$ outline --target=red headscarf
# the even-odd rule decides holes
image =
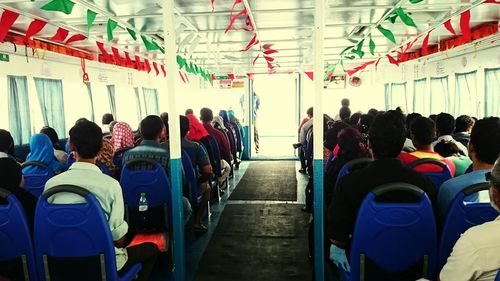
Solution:
[[[205,128],[203,126],[196,117],[192,114],[188,114],[185,116],[189,119],[190,123],[190,129],[186,137],[189,140],[197,141],[204,137],[209,135]]]
[[[113,143],[114,149],[115,152],[122,148],[129,147],[133,147],[134,145],[134,135],[133,131],[129,125],[127,123],[123,122],[117,122],[113,128],[113,131],[111,141]]]

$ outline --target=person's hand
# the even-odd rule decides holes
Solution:
[[[335,245],[332,244],[330,248],[330,258],[340,270],[341,267],[345,272],[350,272],[350,268],[349,263],[346,256],[345,250],[340,248]]]

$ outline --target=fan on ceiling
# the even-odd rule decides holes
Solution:
[[[351,78],[350,76],[349,82],[351,86],[356,87],[360,86],[362,83],[362,81],[360,77],[356,76],[352,76]]]

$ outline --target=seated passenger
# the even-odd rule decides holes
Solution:
[[[2,158],[6,157],[11,159],[17,161],[15,157],[14,156],[14,141],[9,131],[2,129],[0,129],[0,157]]]
[[[434,146],[434,150],[442,156],[452,161],[455,165],[455,176],[459,176],[465,174],[465,173],[472,163],[469,157],[461,155],[459,150],[457,146],[454,142],[442,140]]]
[[[456,118],[455,131],[452,138],[461,143],[465,146],[467,146],[470,139],[470,133],[474,125],[475,121],[473,118],[467,115],[462,115]]]
[[[30,139],[30,152],[27,157],[26,161],[36,161],[41,162],[47,165],[51,171],[57,174],[62,172],[66,170],[66,166],[59,162],[56,158],[54,154],[54,149],[52,143],[47,135],[43,134],[34,134]],[[28,166],[23,169],[23,174],[27,175],[30,174],[37,174],[44,173],[45,169],[35,166]]]
[[[101,165],[104,165],[109,171],[111,176],[115,177],[117,171],[115,170],[117,169],[113,162],[114,153],[114,149],[113,145],[110,140],[106,139],[102,139],[102,146],[97,156],[97,163]]]
[[[115,153],[116,152],[123,148],[129,148],[134,147],[134,133],[129,124],[128,124],[124,122],[117,122],[114,126],[111,141],[113,144]]]
[[[66,164],[68,156],[66,152],[61,146],[59,143],[59,138],[57,133],[53,128],[46,126],[40,130],[40,133],[45,134],[48,136],[52,143],[54,150],[54,155],[58,161],[62,163],[62,164]]]
[[[228,167],[230,162],[231,164],[232,158],[231,150],[230,146],[229,141],[226,135],[222,132],[214,128],[212,122],[214,118],[212,109],[206,108],[202,108],[200,111],[200,118],[203,123],[203,126],[210,135],[215,138],[219,147],[220,152],[222,160],[226,161]],[[225,168],[226,164],[221,163],[221,167]]]
[[[402,163],[404,167],[419,159],[426,158],[431,158],[439,160],[446,164],[447,164],[452,176],[455,174],[455,165],[451,160],[443,158],[443,157],[434,151],[432,143],[436,135],[435,124],[431,119],[424,117],[418,117],[410,124],[410,129],[412,142],[416,150],[411,152],[403,152],[397,157]],[[416,171],[424,173],[429,172],[442,172],[441,168],[435,165],[429,164],[426,164],[415,167]]]
[[[103,136],[108,135],[111,133],[110,127],[110,123],[114,121],[115,121],[114,118],[113,114],[109,113],[105,113],[102,117],[102,125],[101,127],[103,132]]]
[[[328,210],[328,223],[327,227],[328,237],[331,243],[330,252],[330,258],[337,266],[349,271],[349,265],[345,252],[350,246],[350,242],[359,208],[366,195],[373,189],[384,184],[398,182],[408,183],[421,188],[429,197],[432,203],[436,200],[435,188],[429,180],[417,172],[405,168],[397,158],[403,146],[405,139],[405,126],[403,121],[393,110],[383,114],[377,115],[371,127],[369,134],[369,147],[375,160],[366,168],[352,172],[341,179],[335,188],[332,201]],[[393,200],[398,201],[406,198],[393,196]]]
[[[411,136],[411,123],[416,119],[419,117],[422,117],[422,115],[418,113],[411,113],[406,116],[406,124],[407,134],[404,146],[403,151],[407,151],[405,152],[416,150],[416,148],[413,144]],[[432,142],[434,140],[433,138]],[[435,137],[435,132],[434,135]]]
[[[442,222],[446,216],[448,208],[456,194],[468,186],[479,183],[484,182],[486,173],[490,172],[497,157],[500,153],[500,118],[496,117],[489,117],[476,122],[472,130],[470,141],[468,146],[469,156],[472,161],[473,171],[458,177],[449,180],[443,183],[439,191],[438,198],[438,220]],[[477,197],[465,198],[469,201],[476,201]]]
[[[117,270],[126,270],[138,262],[142,263],[142,268],[138,275],[137,280],[145,281],[150,279],[149,278],[158,255],[158,250],[155,244],[151,243],[145,243],[127,248],[125,248],[125,236],[128,231],[128,225],[124,220],[124,205],[122,191],[119,183],[114,179],[103,174],[95,164],[97,155],[101,148],[102,142],[102,129],[96,124],[89,121],[85,121],[77,124],[69,131],[71,148],[75,153],[77,160],[68,171],[50,179],[45,186],[46,191],[58,185],[62,185],[66,184],[80,186],[88,190],[93,193],[100,204],[110,227],[112,238],[115,243],[115,249],[117,266]],[[79,196],[74,194],[58,193],[48,199],[49,203],[61,204],[82,203],[84,199]]]
[[[500,241],[497,236],[500,232],[500,216],[493,221],[489,222],[470,228],[462,234],[456,243],[450,256],[448,257],[447,262],[441,271],[439,277],[440,281],[485,281],[494,280],[500,267],[500,259],[498,254],[500,250]],[[487,179],[490,184],[490,201],[493,208],[500,212],[500,158],[498,158],[491,172],[486,174]]]
[[[441,113],[437,115],[435,123],[436,123],[436,132],[438,136],[437,140],[432,143],[433,146],[442,140],[452,141],[455,142],[459,149],[461,154],[467,156],[468,152],[466,147],[461,143],[453,139],[452,135],[455,129],[455,120],[451,114],[445,113]]]

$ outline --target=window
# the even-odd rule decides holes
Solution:
[[[63,90],[62,84],[61,80],[38,78],[34,78],[36,89],[41,110],[43,119],[44,125],[52,127],[55,129],[59,136],[65,136],[66,134],[64,115]]]
[[[134,88],[134,92],[136,103],[136,107],[138,119],[139,124],[140,123],[144,116],[143,115],[142,107],[141,103],[140,94],[139,96],[139,91],[138,87],[136,87]]]
[[[159,114],[158,94],[157,89],[143,88],[144,100],[145,107],[146,111],[146,115],[159,115]]]
[[[496,117],[500,116],[500,95],[498,94],[500,89],[500,67],[495,69],[486,69],[485,72],[485,117],[493,116],[497,116]]]
[[[107,91],[109,104],[110,108],[110,111],[115,119],[117,119],[116,110],[115,91],[115,86],[113,85],[107,85]]]
[[[430,97],[428,107],[429,105],[430,110],[429,114],[438,114],[444,112],[451,113],[450,110],[449,93],[448,76],[438,78],[431,78],[430,83]]]
[[[452,114],[455,116],[463,115],[464,114],[472,116],[478,116],[477,82],[477,78],[476,77],[477,71],[467,73],[459,74],[455,74],[456,78],[456,82],[454,100],[454,105]]]
[[[429,96],[426,91],[426,87],[427,79],[423,78],[425,79],[414,80],[413,89],[413,112],[419,113],[425,116],[429,116],[429,107],[427,106],[429,103]],[[410,113],[409,109],[407,113]]]
[[[408,106],[407,107],[406,86],[406,82],[404,83],[392,83],[390,88],[390,98],[391,102],[390,103],[391,107],[387,109],[394,109],[398,107],[400,107],[405,111],[407,110]]]
[[[387,84],[384,84],[384,89],[385,105],[385,109],[386,111],[390,109],[392,107],[391,102],[391,87],[389,83],[385,83]]]
[[[8,100],[8,107],[9,129],[16,145],[28,143],[31,136],[31,123],[29,101],[27,80],[26,76],[7,76]]]

